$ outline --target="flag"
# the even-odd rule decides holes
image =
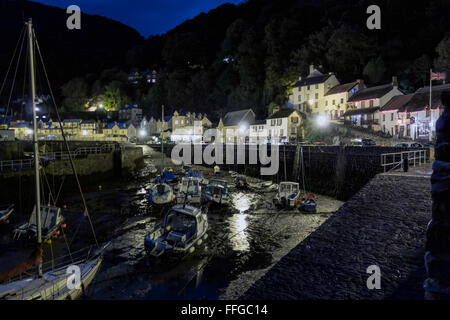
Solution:
[[[446,75],[445,71],[444,73],[435,73],[431,72],[431,80],[444,80],[446,79]]]

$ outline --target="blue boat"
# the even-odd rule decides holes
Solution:
[[[153,230],[147,233],[144,239],[144,244],[145,250],[148,256],[153,259],[159,258],[164,256],[174,258],[180,258],[189,253],[193,253],[203,242],[207,238],[208,224],[206,213],[200,209],[189,205],[177,205],[169,209],[161,224],[157,225]]]
[[[169,169],[165,169],[162,174],[158,175],[155,179],[155,183],[174,183],[178,182],[178,179],[173,172],[173,170]]]

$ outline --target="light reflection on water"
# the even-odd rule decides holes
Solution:
[[[248,225],[247,220],[247,216],[249,216],[245,213],[250,207],[251,201],[247,195],[243,193],[239,193],[232,196],[232,206],[240,212],[232,216],[229,221],[230,223],[230,233],[229,233],[231,245],[235,251],[249,251],[250,247],[247,237],[247,231],[246,229]]]

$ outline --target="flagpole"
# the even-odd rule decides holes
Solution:
[[[429,140],[431,143],[432,139],[431,133],[432,117],[432,106],[431,108],[432,102],[432,69],[430,69],[430,86],[429,103],[430,117],[429,134]]]

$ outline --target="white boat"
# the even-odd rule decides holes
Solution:
[[[61,209],[57,207],[51,206],[46,206],[40,205],[41,225],[41,236],[43,241],[50,239],[58,230],[62,224],[64,220],[64,218],[61,213]],[[26,236],[34,239],[37,235],[36,207],[35,206],[28,222],[21,225],[14,230],[14,238],[18,239],[22,236]]]
[[[155,227],[151,232],[147,233],[144,240],[144,244],[146,252],[151,258],[159,258],[163,257],[174,258],[180,258],[189,253],[193,253],[195,249],[202,245],[207,236],[208,226],[207,216],[201,209],[188,205],[176,205],[169,210],[164,218],[163,222]]]
[[[230,201],[230,197],[228,191],[228,185],[226,181],[222,179],[211,179],[208,185],[206,186],[204,195],[206,200],[219,204],[227,205]]]
[[[89,259],[82,259],[44,273],[41,277],[29,277],[0,285],[0,300],[71,300],[76,299],[81,296],[92,281],[99,270],[103,259],[103,250],[106,245]],[[73,273],[74,266],[79,267],[79,279],[77,273]]]
[[[9,218],[14,211],[14,204],[12,204],[2,208],[0,211],[0,224],[3,223],[7,223]]]
[[[87,255],[64,263],[43,272],[42,253],[42,243],[44,238],[60,225],[61,220],[60,209],[56,207],[42,206],[40,198],[40,161],[34,161],[34,174],[35,178],[34,185],[35,204],[32,216],[29,223],[24,226],[26,230],[35,233],[37,245],[39,249],[39,257],[35,276],[31,276],[28,272],[26,278],[11,279],[6,283],[0,284],[0,299],[35,300],[75,299],[83,293],[98,271],[102,262],[103,248],[100,248],[94,256],[90,255],[91,249]],[[33,143],[34,159],[39,159],[39,144],[37,135],[35,73],[35,63],[34,48],[40,50],[33,28],[31,19],[26,23],[27,35],[22,38],[28,40],[28,61],[30,81],[30,102],[33,113]],[[70,162],[78,185],[84,208],[84,214],[88,217],[95,240],[98,245],[83,194],[75,169],[75,165],[69,152]],[[20,264],[10,271],[12,277],[14,272],[20,273],[24,264]],[[62,136],[68,150],[68,145],[58,114]],[[71,270],[79,270],[80,273],[71,274]]]
[[[154,185],[150,190],[147,198],[147,200],[153,204],[160,205],[170,204],[174,201],[175,197],[171,186],[166,183],[161,183]]]
[[[198,178],[188,177],[182,177],[182,181],[176,196],[177,202],[179,204],[185,204],[183,203],[201,205],[201,192],[202,194],[200,182]]]
[[[296,208],[300,205],[301,196],[299,186],[299,184],[294,182],[281,182],[279,186],[278,192],[273,199],[273,202],[276,208],[279,209],[285,208],[290,209]]]

